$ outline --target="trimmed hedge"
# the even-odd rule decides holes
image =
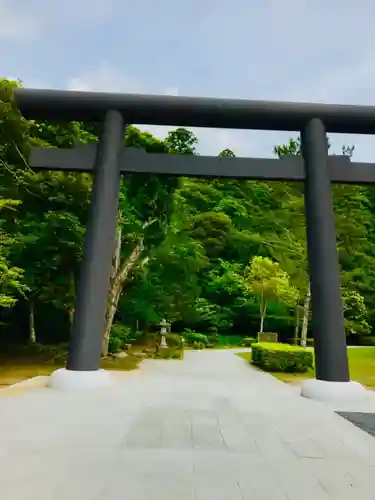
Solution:
[[[277,343],[267,343],[265,342],[252,344],[252,363],[266,371],[275,371],[294,373],[301,373],[306,372],[313,367],[313,355],[312,351],[305,348],[292,345]]]
[[[192,332],[188,332],[183,335],[184,337],[187,341],[189,345],[194,345],[196,342],[204,344],[205,347],[209,342],[207,335],[202,334],[200,333]]]

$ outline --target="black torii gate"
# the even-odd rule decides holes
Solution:
[[[82,264],[66,372],[77,376],[99,373],[101,347],[103,335],[112,257],[115,241],[116,220],[121,172],[138,172],[170,175],[273,180],[304,181],[308,257],[312,299],[312,321],[317,381],[340,383],[341,388],[350,382],[341,294],[331,183],[375,183],[375,164],[353,163],[347,156],[328,156],[326,133],[375,134],[375,106],[355,106],[162,96],[30,89],[15,89],[15,96],[22,114],[28,119],[42,119],[97,122],[103,124],[99,144],[69,149],[32,149],[30,161],[31,167],[41,169],[93,172],[94,178],[92,197],[84,244],[84,256]],[[148,154],[141,150],[123,147],[126,123],[188,127],[297,131],[301,133],[303,157],[285,157],[281,159],[265,159]]]

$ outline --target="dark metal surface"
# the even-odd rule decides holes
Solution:
[[[363,134],[375,134],[375,106],[338,105],[334,104],[277,102],[271,101],[254,101],[242,99],[228,99],[127,94],[57,90],[27,89],[15,89],[15,96],[22,114],[29,119],[71,120],[86,121],[101,121],[109,109],[116,109],[123,113],[129,123],[155,125],[207,127],[235,129],[247,129],[300,131],[313,118],[319,118],[324,122],[327,132]]]
[[[71,370],[90,371],[99,369],[100,363],[100,358],[104,329],[113,252],[115,243],[116,223],[120,185],[119,159],[124,135],[124,124],[122,116],[116,111],[109,111],[106,116],[99,144],[95,165],[93,191],[84,243],[84,256],[81,266],[81,272],[77,296],[76,307],[71,335],[67,368]]]
[[[375,437],[375,413],[347,412],[336,412],[336,413],[350,422],[363,431],[374,437]]]
[[[339,262],[336,247],[336,236],[331,187],[328,168],[328,151],[324,124],[318,119],[312,119],[302,133],[302,151],[305,163],[306,178],[305,183],[305,203],[307,238],[307,245],[311,287],[312,323],[314,341],[316,375],[317,379],[329,381],[345,382],[349,381],[349,373],[340,284]]]
[[[148,153],[136,148],[122,148],[120,162],[120,172],[129,172],[154,173],[169,175],[203,177],[217,177],[280,180],[300,181],[305,179],[304,163],[302,157],[284,157],[280,159],[224,157],[189,156]],[[31,153],[30,164],[33,168],[39,169],[81,171],[92,172],[94,164],[96,151],[96,145],[90,145],[72,149],[52,149],[34,148]],[[375,164],[367,163],[351,163],[349,156],[328,156],[329,175],[332,182],[364,184],[369,183],[375,183]]]

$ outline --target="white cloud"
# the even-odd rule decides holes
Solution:
[[[151,93],[224,96],[235,98],[368,104],[374,104],[375,62],[372,53],[375,37],[373,22],[375,11],[375,0],[354,1],[350,0],[288,0],[287,7],[285,0],[234,0],[227,2],[220,0],[191,0],[185,10],[183,20],[170,0],[159,0],[158,4],[147,5],[148,16],[144,16],[145,4],[133,2],[130,10],[130,0],[67,0],[62,4],[47,0],[0,0],[0,38],[2,20],[1,9],[16,22],[26,18],[15,14],[16,10],[33,14],[30,21],[36,34],[38,29],[44,33],[63,30],[65,41],[61,44],[57,36],[49,38],[45,36],[43,41],[51,45],[51,74],[60,88],[117,92]],[[228,146],[239,155],[271,156],[274,145],[287,140],[294,133],[263,132],[197,129],[201,153],[214,154]],[[339,151],[341,143],[356,144],[355,158],[362,160],[373,160],[373,138],[363,136],[333,136],[334,151]],[[164,135],[170,127],[144,127],[159,137]],[[93,55],[108,54],[108,60],[93,68]],[[89,61],[87,70],[77,71],[71,68],[84,60]],[[91,28],[101,23],[105,35],[98,39],[96,27],[90,35]],[[43,61],[38,52],[31,45],[29,58]],[[9,73],[16,74],[14,59],[7,64]],[[75,77],[66,82],[60,75],[64,73]],[[65,54],[62,59],[55,58],[57,49]],[[87,33],[81,36],[81,26],[87,28]],[[27,67],[20,59],[19,67]]]
[[[141,93],[142,89],[141,85],[136,81],[126,76],[118,69],[109,63],[104,62],[94,69],[90,69],[73,78],[68,82],[67,87],[70,90],[74,90],[106,92],[118,92]]]
[[[78,76],[71,78],[66,86],[69,90],[90,91],[107,92],[156,94],[178,96],[180,90],[175,86],[170,86],[163,89],[157,89],[142,84],[136,80],[128,77],[122,73],[119,69],[107,62],[103,62],[95,68],[88,70]],[[199,137],[199,151],[204,154],[217,154],[224,149],[230,148],[238,153],[242,151],[246,155],[243,139],[241,137],[241,131],[214,129],[190,128]],[[142,125],[138,128],[152,133],[156,137],[161,139],[165,138],[172,127],[166,126]]]

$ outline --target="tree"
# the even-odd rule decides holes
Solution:
[[[23,277],[24,272],[23,269],[10,265],[8,260],[9,250],[9,246],[13,243],[14,239],[1,228],[3,220],[0,220],[0,307],[4,307],[8,308],[13,306],[17,301],[17,297],[22,296],[27,291],[27,287],[24,282]],[[0,211],[14,207],[20,204],[18,200],[0,199]]]
[[[122,182],[118,215],[116,245],[114,253],[105,328],[102,347],[103,356],[107,355],[111,330],[120,299],[126,285],[130,283],[136,273],[149,263],[151,251],[163,242],[170,223],[173,210],[173,194],[178,186],[178,180],[172,177],[144,174],[126,175]],[[191,154],[195,152],[194,146],[197,140],[191,132],[181,128],[169,133],[166,139],[162,141],[155,138],[149,133],[142,132],[134,127],[128,127],[125,142],[127,146],[143,148],[146,152],[180,154]]]
[[[371,332],[371,328],[367,321],[367,310],[362,296],[358,292],[354,291],[343,290],[342,296],[343,300],[344,320],[345,330],[347,335],[358,336],[366,335]]]
[[[286,272],[282,270],[279,264],[266,257],[262,257],[258,256],[253,258],[250,265],[246,270],[245,277],[245,281],[248,291],[255,294],[258,298],[260,311],[260,332],[263,332],[265,318],[269,302],[274,301],[280,301],[292,305],[296,302],[298,296],[298,292],[295,287],[291,286],[289,281],[289,277]]]

